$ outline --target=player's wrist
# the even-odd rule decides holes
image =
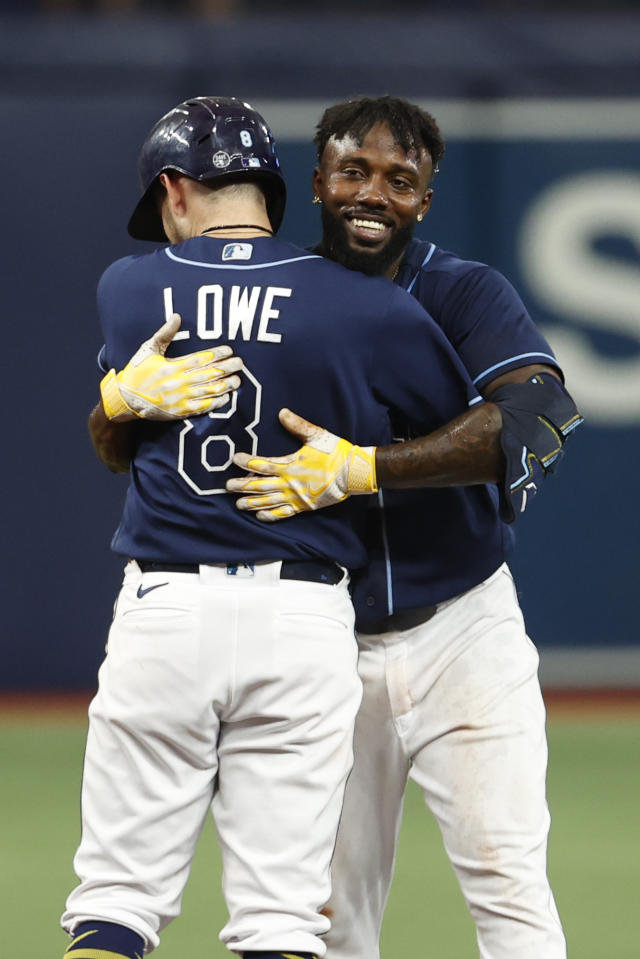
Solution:
[[[347,489],[350,494],[370,494],[378,491],[376,471],[376,446],[367,447],[353,446],[349,462],[347,478]]]
[[[116,420],[120,421],[133,420],[137,418],[136,414],[127,404],[123,398],[119,386],[117,376],[115,369],[111,369],[103,378],[100,383],[100,391],[102,399],[103,408],[108,419],[112,421]]]

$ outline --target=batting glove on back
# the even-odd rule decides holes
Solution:
[[[138,418],[158,420],[173,420],[207,413],[224,405],[229,400],[229,392],[237,389],[242,381],[234,374],[242,369],[242,360],[234,355],[230,346],[222,346],[169,360],[163,355],[181,325],[180,314],[174,314],[149,340],[143,343],[121,372],[110,370],[101,381],[100,388],[105,413],[109,420],[122,421]]]
[[[272,458],[254,457],[242,453],[234,455],[234,463],[260,476],[230,479],[226,485],[228,491],[253,494],[239,498],[236,505],[240,510],[255,511],[258,519],[271,523],[304,511],[315,510],[341,502],[350,495],[376,493],[375,447],[359,447],[298,416],[287,409],[282,409],[279,417],[282,425],[306,442],[297,452],[287,456]]]

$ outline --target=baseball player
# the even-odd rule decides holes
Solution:
[[[378,496],[369,500],[367,569],[355,575],[353,584],[364,695],[356,726],[355,763],[349,780],[333,866],[332,927],[326,937],[330,959],[379,956],[379,933],[392,874],[405,785],[409,776],[418,784],[442,832],[444,845],[473,918],[481,959],[565,959],[566,945],[545,868],[550,818],[545,797],[546,764],[545,713],[537,675],[538,655],[526,632],[506,558],[514,537],[507,525],[526,505],[562,455],[564,440],[582,420],[563,384],[559,364],[511,285],[496,271],[411,237],[416,224],[427,213],[433,194],[431,182],[445,148],[434,118],[406,101],[383,97],[345,102],[326,110],[316,130],[319,164],[313,176],[314,201],[322,204],[323,239],[318,251],[358,271],[385,275],[410,292],[440,324],[487,403],[492,418],[461,436],[459,461],[441,456],[443,432],[419,440],[407,422],[397,421],[395,435],[406,442],[376,451]],[[237,462],[263,477],[231,481],[229,487],[246,494],[237,503],[267,522],[315,508],[323,470],[315,448],[327,444],[326,432],[286,411],[281,420],[306,443],[298,453],[284,458],[244,457]],[[497,442],[503,457],[487,459]],[[401,492],[393,486],[434,486]]]
[[[287,404],[365,441],[325,491],[328,498],[374,487],[373,446],[391,440],[390,408],[427,433],[480,399],[442,332],[411,297],[383,279],[372,280],[275,238],[284,211],[285,189],[271,135],[262,118],[247,104],[228,98],[203,97],[181,103],[158,121],[143,144],[140,160],[143,194],[128,225],[133,237],[171,243],[150,254],[122,259],[108,267],[99,284],[98,302],[104,340],[101,400],[90,420],[91,433],[99,454],[116,444],[107,462],[115,470],[131,454],[131,480],[112,548],[127,560],[96,696],[91,704],[82,789],[82,837],[74,862],[80,884],[69,895],[61,925],[72,937],[66,959],[138,959],[158,946],[161,929],[179,913],[182,892],[207,810],[212,807],[224,861],[223,888],[230,918],[219,936],[231,951],[256,959],[307,958],[324,955],[330,865],[352,753],[353,724],[361,696],[347,569],[363,566],[367,499],[359,496],[332,510],[268,526],[237,509],[224,484],[240,471],[233,463],[234,452],[288,451],[292,437],[278,424],[277,411]],[[239,364],[222,342],[242,348],[242,382],[238,381]],[[342,457],[342,443],[324,453]]]

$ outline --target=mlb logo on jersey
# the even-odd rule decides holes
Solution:
[[[222,258],[223,262],[233,260],[247,260],[251,259],[253,250],[252,244],[244,243],[231,243],[225,245],[222,252]]]

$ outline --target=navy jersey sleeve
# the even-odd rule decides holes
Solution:
[[[497,271],[483,264],[458,262],[465,265],[466,270],[444,271],[439,273],[434,288],[430,287],[428,276],[421,277],[411,292],[434,316],[461,358],[475,385],[480,391],[495,378],[513,369],[537,363],[559,367],[548,343],[533,323],[519,295],[505,277]]]
[[[427,433],[438,428],[476,403],[482,402],[465,368],[442,330],[414,299],[397,286],[390,301],[383,328],[374,342],[372,384],[375,393],[393,410],[400,411],[418,433]]]
[[[104,341],[98,360],[99,368],[107,371],[112,368],[121,370],[143,342],[155,333],[165,321],[164,309],[161,296],[156,296],[151,307],[147,288],[139,268],[140,261],[145,257],[133,256],[114,261],[105,271],[98,284],[97,305]]]

